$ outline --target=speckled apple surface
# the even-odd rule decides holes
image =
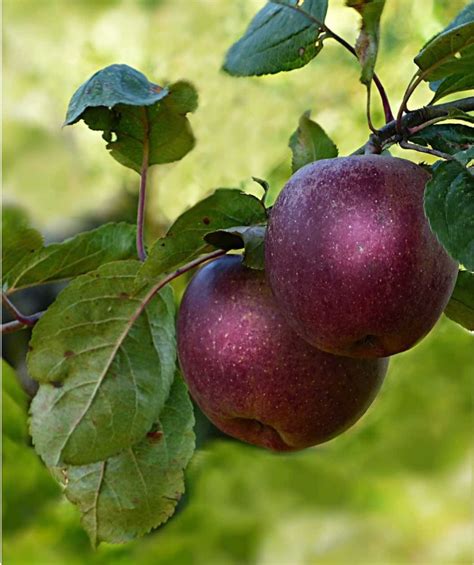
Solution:
[[[289,328],[276,306],[263,272],[248,269],[242,265],[240,256],[224,256],[199,270],[188,286],[181,304],[178,321],[178,348],[180,364],[192,396],[203,411],[216,426],[229,435],[249,443],[280,451],[302,449],[328,440],[344,431],[362,416],[377,394],[386,373],[388,361],[384,359],[354,359],[327,354],[310,346]]]
[[[269,284],[286,319],[296,332],[311,344],[328,352],[355,357],[383,357],[409,349],[431,330],[447,304],[456,280],[458,265],[447,254],[431,231],[423,210],[423,192],[429,174],[422,168],[406,160],[384,156],[370,155],[321,160],[302,168],[293,175],[281,193],[272,210],[265,245],[265,263]]]

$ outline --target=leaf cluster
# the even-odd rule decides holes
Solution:
[[[29,373],[40,385],[30,407],[30,430],[35,448],[79,513],[93,544],[128,541],[164,523],[173,513],[184,490],[184,473],[194,450],[194,411],[177,367],[175,325],[176,301],[168,281],[206,260],[209,252],[242,250],[245,264],[252,269],[264,269],[264,239],[268,213],[264,201],[235,189],[221,187],[178,217],[166,233],[151,245],[145,262],[136,260],[137,227],[124,223],[111,223],[48,246],[18,207],[3,207],[2,289],[6,296],[28,287],[61,281],[69,283],[33,329],[27,360]],[[430,106],[441,98],[474,87],[474,4],[470,4],[439,34],[429,41],[415,58],[418,71],[407,89],[407,96],[422,81],[428,82],[435,95],[425,110],[426,119],[410,131],[400,131],[378,147],[379,152],[398,141],[410,142],[422,151],[447,157],[431,166],[432,176],[425,189],[425,210],[431,228],[451,256],[462,266],[446,315],[473,331],[474,229],[474,181],[472,170],[474,139],[471,114],[456,109],[429,121]],[[149,81],[143,74],[125,65],[112,65],[94,74],[73,94],[64,125],[83,121],[92,130],[101,131],[108,151],[117,162],[140,173],[145,184],[147,167],[180,160],[194,147],[195,140],[188,115],[197,109],[197,91],[185,80],[161,86]],[[292,70],[305,66],[322,51],[325,40],[333,39],[357,56],[361,67],[361,81],[369,92],[373,82],[377,83],[385,107],[388,103],[375,73],[384,0],[347,0],[347,5],[361,15],[361,30],[354,48],[326,26],[327,0],[270,0],[256,15],[241,38],[228,50],[223,69],[233,76],[254,76]],[[318,159],[337,158],[338,146],[306,111],[289,139],[293,172]],[[26,400],[11,387],[11,369],[6,369],[4,407],[11,421],[6,434],[11,441],[24,441],[28,433],[21,416],[26,410]],[[267,182],[256,179],[267,192]]]

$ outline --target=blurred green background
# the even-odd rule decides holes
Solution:
[[[367,415],[349,432],[323,446],[292,455],[274,455],[216,436],[203,419],[199,419],[199,448],[187,473],[187,495],[175,518],[155,533],[125,546],[102,546],[94,554],[74,508],[67,503],[31,448],[4,438],[3,455],[4,562],[8,565],[39,564],[262,564],[467,564],[472,562],[472,336],[444,318],[421,345],[393,359],[385,386]],[[259,79],[235,79],[219,71],[227,47],[240,36],[262,0],[3,0],[3,80],[4,198],[28,209],[35,223],[52,239],[89,227],[106,218],[133,219],[138,177],[109,158],[99,135],[82,125],[61,129],[68,101],[75,89],[97,69],[115,62],[133,65],[157,83],[186,78],[194,83],[200,92],[200,108],[190,119],[199,143],[182,162],[153,169],[148,212],[151,239],[164,229],[177,214],[219,185],[255,190],[251,175],[269,179],[275,195],[290,175],[290,158],[287,142],[301,113],[308,109],[336,141],[342,154],[348,154],[366,140],[365,96],[356,62],[338,46],[329,42],[312,64],[298,71]],[[412,59],[422,44],[442,27],[467,3],[460,0],[389,0],[384,15],[378,70],[395,105],[414,70]],[[357,15],[340,0],[330,0],[328,24],[353,43],[358,29]],[[422,87],[411,102],[414,107],[428,102],[429,96]],[[380,126],[382,116],[374,95],[374,120]]]

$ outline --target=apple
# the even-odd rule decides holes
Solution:
[[[290,179],[279,196],[271,212],[265,243],[265,263],[268,280],[280,309],[291,327],[310,344],[331,353],[353,357],[385,357],[411,348],[431,330],[443,311],[450,297],[457,277],[458,265],[447,253],[431,231],[423,209],[423,191],[430,174],[421,167],[406,160],[386,156],[368,155],[321,160],[301,168]]]
[[[188,286],[181,304],[178,320],[178,351],[181,368],[191,394],[204,413],[223,432],[246,442],[278,451],[298,450],[324,442],[343,432],[360,418],[374,399],[386,374],[388,359],[353,359],[327,354],[307,344],[288,326],[277,307],[263,272],[245,268],[239,255],[229,255],[209,263],[199,270]]]

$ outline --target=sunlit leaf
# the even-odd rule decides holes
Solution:
[[[154,419],[166,400],[174,374],[176,353],[175,338],[174,303],[171,288],[165,287],[143,311],[144,299],[148,289],[135,290],[135,278],[139,265],[138,261],[108,263],[94,272],[76,279],[63,291],[34,328],[28,356],[28,366],[31,376],[42,384],[32,403],[31,430],[36,449],[48,465],[93,463],[117,453],[142,437],[152,426]]]
[[[429,41],[415,58],[415,62],[423,75],[423,80],[436,81],[454,75],[472,73],[474,62],[474,2],[463,9],[453,21],[444,30]]]
[[[181,215],[174,223],[164,237],[159,239],[154,245],[139,274],[140,280],[153,280],[161,274],[172,270],[204,253],[213,249],[204,239],[204,235],[211,232],[236,226],[260,224],[266,222],[266,211],[261,201],[255,197],[234,189],[217,189],[213,194],[201,201]]]
[[[144,534],[163,523],[171,516],[184,490],[184,479],[183,472],[194,450],[194,434],[192,430],[194,424],[193,409],[182,379],[178,376],[173,383],[169,397],[156,420],[153,429],[142,440],[107,460],[84,466],[71,466],[56,471],[56,476],[62,480],[67,498],[79,507],[82,515],[81,520],[94,546],[103,541],[111,543],[122,543]]]
[[[301,116],[297,130],[290,136],[289,145],[292,151],[292,171],[295,172],[302,167],[317,160],[337,157],[338,150],[335,144],[322,128],[319,124],[310,119],[310,112],[308,111]]]
[[[26,256],[11,269],[3,283],[3,289],[12,292],[31,286],[51,282],[55,282],[67,279],[95,270],[103,264],[114,261],[134,258],[136,254],[135,240],[136,236],[136,227],[125,223],[107,224],[93,230],[78,234],[60,243],[55,243],[40,248]]]

